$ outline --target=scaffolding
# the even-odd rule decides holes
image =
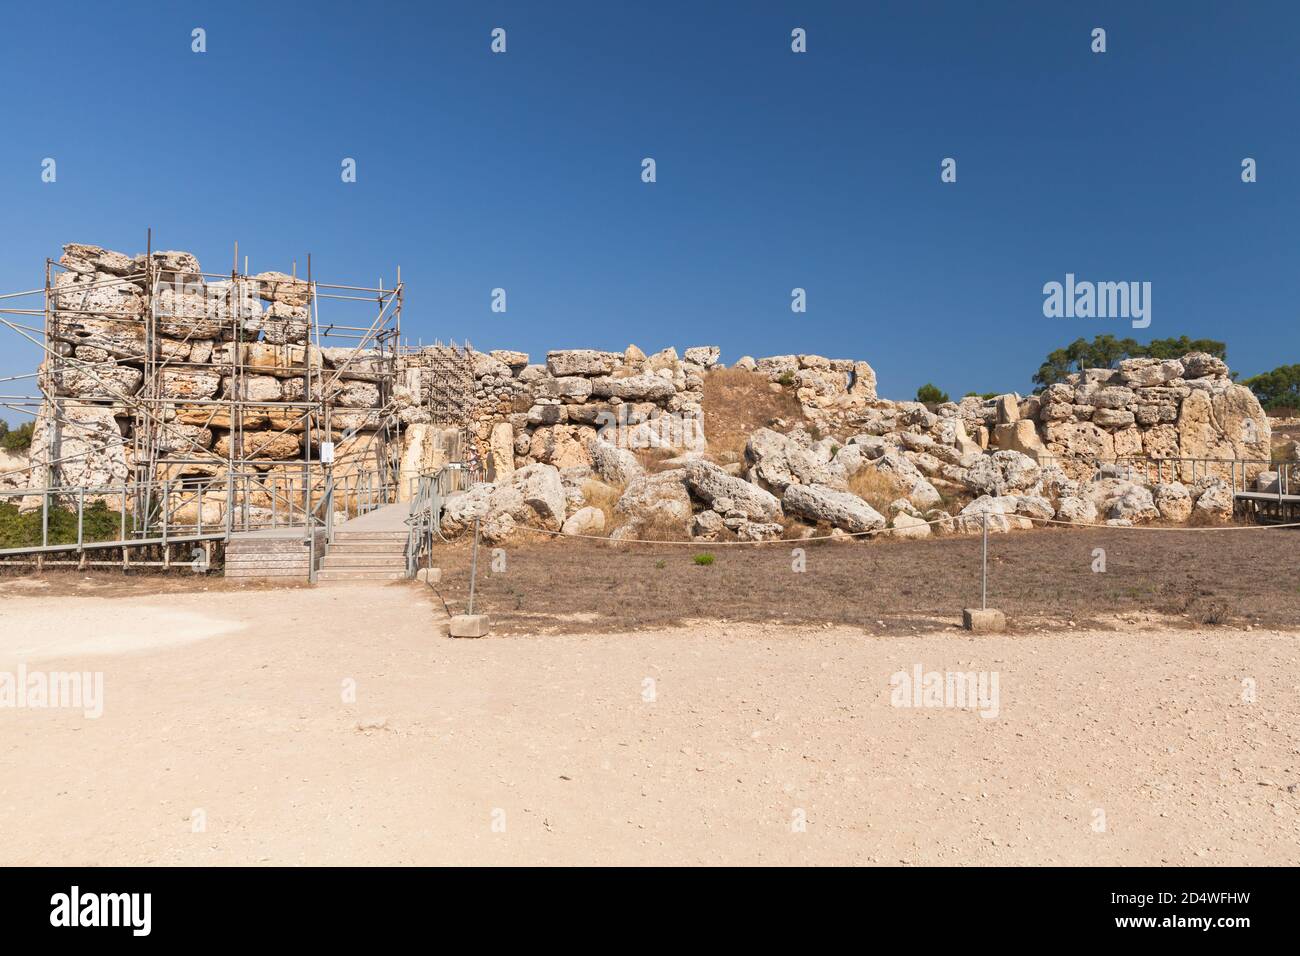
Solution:
[[[155,253],[150,231],[145,255],[132,261],[132,269],[100,281],[84,282],[69,265],[47,258],[43,288],[0,296],[0,323],[41,349],[44,357],[38,372],[5,380],[36,379],[39,395],[0,395],[0,405],[34,416],[37,423],[23,507],[78,504],[78,517],[87,498],[121,503],[124,542],[154,540],[160,527],[177,534],[222,524],[226,533],[306,525],[335,516],[319,514],[324,503],[351,515],[396,500],[401,449],[395,390],[404,291],[399,268],[396,282],[369,287],[320,282],[306,258],[306,272],[250,274],[246,258],[242,272],[237,244],[229,274],[188,271],[173,253]],[[112,462],[111,481],[74,481],[94,455]],[[10,308],[39,295],[41,308]],[[114,298],[127,301],[129,308],[104,308]],[[96,434],[96,422],[117,424]],[[263,315],[268,282],[271,305]],[[203,386],[186,395],[186,383]]]

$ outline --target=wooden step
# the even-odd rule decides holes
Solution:
[[[405,570],[394,571],[350,568],[339,570],[323,570],[318,572],[317,581],[324,583],[338,583],[350,581],[401,580],[406,578]]]
[[[404,556],[406,552],[404,544],[396,547],[372,543],[337,543],[329,548],[327,554],[352,555],[371,555]]]
[[[405,555],[393,555],[377,554],[369,555],[339,554],[327,555],[321,565],[322,568],[336,569],[352,567],[378,567],[404,569],[406,565]]]

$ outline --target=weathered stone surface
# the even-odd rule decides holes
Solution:
[[[799,444],[793,439],[767,428],[760,428],[751,434],[745,449],[745,457],[750,479],[762,487],[778,494],[783,492],[792,483],[809,484],[816,483],[843,489],[847,475],[847,467],[834,468],[829,454],[823,455]],[[845,462],[850,464],[855,454],[861,456],[861,451],[854,451]],[[859,457],[857,464],[862,465]]]
[[[222,393],[224,397],[234,397],[237,391],[238,397],[251,402],[280,402],[284,396],[280,379],[267,375],[244,375],[239,388],[234,385],[235,380],[229,377],[223,380]]]
[[[310,321],[309,310],[304,306],[297,306],[275,301],[260,319],[260,326],[263,338],[271,344],[306,343]]]
[[[932,535],[932,527],[926,519],[904,512],[898,512],[892,519],[893,536],[900,538],[924,538]]]
[[[591,379],[591,394],[598,398],[615,397],[628,401],[661,401],[673,397],[675,389],[672,381],[651,373],[642,373],[622,378],[617,378],[604,376]]]
[[[629,526],[638,527],[649,522],[680,522],[684,530],[691,515],[691,504],[682,469],[674,469],[652,474],[642,474],[632,479],[615,505],[615,513],[629,519]]]
[[[344,408],[370,408],[378,406],[379,400],[379,387],[372,383],[361,381],[344,381],[335,384],[336,391],[333,398],[333,405]]]
[[[1036,460],[1041,456],[1046,454],[1046,449],[1039,436],[1033,420],[1028,419],[1018,420],[1010,423],[997,425],[994,430],[993,440],[999,449],[1016,451]]]
[[[215,395],[221,383],[221,377],[215,372],[184,370],[178,369],[163,369],[159,374],[160,397],[186,400],[209,399]]]
[[[133,272],[134,264],[132,257],[94,245],[70,243],[63,246],[63,254],[59,260],[62,265],[81,273],[98,271],[118,276],[125,276]]]
[[[547,353],[546,368],[551,376],[560,377],[580,375],[585,376],[607,375],[613,370],[618,357],[616,353],[605,352],[589,349],[551,351]]]
[[[492,427],[489,443],[490,465],[494,479],[498,481],[507,479],[514,473],[514,427],[508,422],[499,422]]]
[[[1183,362],[1176,360],[1161,360],[1150,358],[1133,358],[1120,361],[1118,369],[1119,377],[1133,386],[1148,386],[1162,384],[1182,377],[1184,372]]]
[[[599,535],[605,529],[605,514],[599,508],[588,506],[579,509],[566,519],[562,527],[562,533],[566,535]]]
[[[1152,498],[1161,518],[1169,521],[1184,522],[1189,518],[1192,512],[1192,498],[1187,488],[1179,482],[1155,484],[1152,489]]]
[[[1217,458],[1254,458],[1267,460],[1270,456],[1271,428],[1266,415],[1251,391],[1244,386],[1229,384],[1217,394],[1196,390],[1192,391],[1182,404],[1178,423],[1179,445],[1182,457]]]
[[[60,273],[54,280],[54,305],[56,309],[71,312],[65,318],[74,319],[90,314],[122,318],[138,318],[143,315],[144,298],[139,287],[131,282],[100,274],[84,275],[73,273]]]
[[[253,277],[257,284],[260,297],[265,301],[291,306],[306,306],[309,298],[309,287],[305,280],[299,279],[282,272],[264,272]]]
[[[1075,496],[1067,496],[1060,499],[1055,517],[1059,520],[1082,524],[1094,524],[1098,519],[1098,512],[1094,503],[1087,499]]]
[[[790,484],[784,491],[781,502],[786,512],[814,522],[824,522],[852,533],[873,531],[884,527],[885,519],[866,502],[851,493],[820,485]]]
[[[244,432],[242,448],[238,442],[234,443],[235,452],[234,457],[238,459],[262,459],[285,460],[297,459],[301,456],[302,440],[299,434],[267,431],[263,432]],[[232,435],[227,433],[215,441],[214,450],[218,457],[226,458],[231,457]]]
[[[729,475],[715,465],[701,460],[690,462],[685,468],[685,480],[690,492],[705,503],[712,506],[718,498],[729,499],[733,509],[743,514],[747,519],[762,522],[774,522],[782,516],[781,501],[765,490],[742,479]]]
[[[1040,468],[1034,460],[1017,451],[1003,450],[981,458],[968,468],[966,482],[972,490],[981,495],[1003,495],[1016,492],[1027,492],[1035,487],[1040,477]]]
[[[1231,486],[1225,481],[1221,479],[1215,479],[1197,496],[1194,507],[1196,513],[1218,520],[1225,520],[1231,517],[1233,510],[1233,494]]]
[[[537,383],[534,392],[536,396],[555,398],[568,402],[580,403],[585,401],[592,393],[592,379],[580,376],[566,376],[557,378],[549,377]]]
[[[144,373],[139,369],[129,366],[113,364],[96,364],[65,368],[61,382],[55,383],[59,394],[90,398],[127,397],[135,394],[139,389]]]
[[[685,361],[694,363],[707,369],[712,368],[718,364],[720,358],[721,348],[716,346],[687,347],[683,353]]]
[[[644,470],[633,452],[598,439],[591,442],[589,450],[592,468],[602,479],[613,484],[626,484],[643,474]]]
[[[1194,352],[1183,356],[1184,378],[1191,379],[1208,377],[1219,378],[1227,378],[1229,374],[1228,365],[1222,360],[1205,352]]]
[[[1160,516],[1150,490],[1143,486],[1131,483],[1107,502],[1106,515],[1107,519],[1125,519],[1134,523],[1155,519]]]
[[[36,416],[29,454],[31,473],[28,487],[35,489],[44,488],[47,468],[54,465],[54,485],[62,487],[86,487],[94,489],[105,489],[121,485],[130,475],[120,427],[110,408],[68,400],[62,403],[58,427],[51,429],[51,416],[45,407]],[[41,496],[23,498],[20,507],[24,510],[40,506]],[[50,439],[55,441],[53,453]]]
[[[532,434],[528,455],[533,460],[547,463],[560,468],[591,466],[592,460],[589,446],[595,439],[596,431],[588,426],[570,425],[539,426]]]

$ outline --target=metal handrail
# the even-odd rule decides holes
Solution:
[[[407,577],[414,577],[423,558],[432,558],[433,539],[435,535],[441,539],[440,527],[442,510],[447,498],[457,492],[467,490],[474,482],[477,473],[472,464],[454,461],[443,466],[433,473],[422,474],[413,479],[415,491],[411,499],[411,514],[405,519],[409,529],[406,549]]]

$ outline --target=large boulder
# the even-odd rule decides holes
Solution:
[[[702,460],[696,460],[687,464],[684,470],[686,484],[692,494],[710,506],[721,498],[731,503],[728,510],[741,512],[749,520],[767,523],[777,521],[782,515],[781,501],[769,492],[744,480],[728,474],[717,466]]]
[[[1001,450],[977,460],[966,470],[966,484],[978,494],[998,496],[1020,492],[1027,493],[1035,489],[1039,482],[1041,471],[1037,463],[1025,454],[1011,450]]]
[[[561,530],[564,535],[598,535],[605,529],[605,516],[603,511],[595,507],[587,506],[579,509],[566,519]]]
[[[776,494],[783,493],[789,484],[819,484],[844,489],[849,466],[861,467],[860,450],[851,453],[838,468],[834,466],[831,446],[808,448],[791,438],[767,428],[760,428],[751,434],[745,449],[745,457],[751,481]]]
[[[650,474],[641,474],[631,480],[615,505],[614,512],[628,520],[625,527],[639,528],[649,524],[664,522],[681,524],[684,529],[691,515],[691,503],[681,468]]]
[[[707,369],[712,368],[719,363],[721,349],[717,346],[701,346],[686,348],[683,354],[685,361],[699,365]]]
[[[1196,513],[1216,520],[1226,520],[1233,515],[1234,497],[1231,485],[1225,480],[1216,478],[1208,483],[1196,498],[1194,509]]]
[[[1099,516],[1096,505],[1089,499],[1076,496],[1065,496],[1060,499],[1055,516],[1057,520],[1080,524],[1092,524],[1097,522]]]
[[[1155,484],[1152,489],[1152,498],[1161,518],[1168,521],[1181,522],[1185,521],[1191,516],[1193,504],[1190,492],[1183,484],[1176,482]]]
[[[606,352],[588,349],[550,351],[547,355],[546,369],[551,375],[557,377],[606,375],[612,371],[619,357],[617,353]]]
[[[625,485],[644,473],[644,469],[634,453],[626,449],[597,438],[590,443],[589,448],[592,469],[606,482]]]
[[[531,437],[528,454],[532,460],[553,465],[558,468],[591,466],[592,461],[589,449],[595,439],[595,430],[587,426],[565,425],[554,425],[536,428]]]
[[[1151,358],[1131,358],[1120,361],[1118,369],[1119,377],[1132,386],[1148,386],[1159,385],[1182,377],[1184,372],[1183,363],[1177,359],[1163,360]]]
[[[663,401],[673,397],[676,391],[672,380],[653,373],[643,373],[622,378],[604,376],[591,379],[591,395],[601,398],[615,397],[628,401]]]
[[[1107,501],[1106,508],[1106,517],[1111,520],[1125,520],[1134,524],[1160,517],[1160,513],[1155,504],[1151,491],[1144,486],[1134,483],[1127,483],[1118,494]]]
[[[816,484],[804,485],[791,484],[785,490],[781,502],[786,512],[814,523],[825,523],[851,533],[859,533],[877,530],[885,526],[885,519],[864,500],[848,492]]]
[[[1269,460],[1271,451],[1271,427],[1266,414],[1249,388],[1215,379],[1199,379],[1198,382],[1217,382],[1222,386],[1214,391],[1198,388],[1193,390],[1182,403],[1177,424],[1181,456],[1189,458],[1249,458]]]

